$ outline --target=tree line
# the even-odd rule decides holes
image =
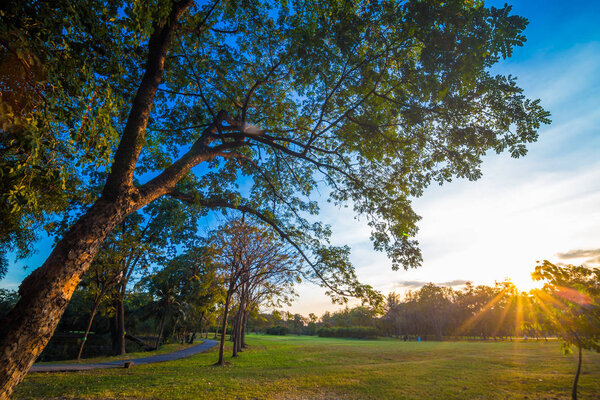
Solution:
[[[509,280],[491,285],[474,285],[468,281],[461,289],[455,289],[430,283],[416,290],[409,290],[403,295],[391,292],[378,308],[358,306],[333,312],[326,312],[318,319],[313,313],[306,317],[301,315],[275,311],[271,314],[262,314],[251,322],[251,327],[260,332],[277,334],[273,327],[283,327],[279,331],[283,333],[329,336],[321,330],[335,328],[367,328],[376,330],[376,336],[428,340],[479,339],[509,339],[515,337],[543,338],[554,337],[557,331],[549,322],[549,318],[538,305],[532,292],[521,292]],[[341,330],[338,336],[358,337],[349,330],[346,336]]]

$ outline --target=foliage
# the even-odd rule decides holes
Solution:
[[[532,277],[537,280],[543,280],[545,284],[544,288],[536,293],[538,304],[549,316],[548,322],[552,324],[555,330],[564,341],[566,352],[571,344],[587,349],[600,351],[600,269],[574,265],[558,266],[544,259],[542,264],[536,266]]]
[[[463,288],[457,289],[437,286],[431,283],[425,285],[420,289],[408,291],[403,297],[390,292],[383,310],[359,306],[352,308],[347,308],[331,313],[326,311],[320,319],[313,315],[306,318],[298,314],[283,313],[275,311],[269,314],[260,314],[252,317],[249,323],[250,330],[265,332],[273,326],[285,326],[292,332],[308,335],[313,335],[323,328],[351,328],[356,326],[374,328],[377,336],[392,337],[403,337],[407,340],[416,340],[418,336],[425,340],[444,340],[461,339],[480,340],[505,338],[513,341],[514,337],[535,338],[547,338],[556,335],[556,328],[549,324],[550,317],[541,312],[532,293],[519,292],[510,281],[497,283],[493,286],[466,284]]]
[[[159,336],[162,335],[162,329],[165,323],[170,327],[171,333],[176,328],[185,332],[191,332],[200,331],[202,327],[202,315],[218,300],[223,296],[222,288],[218,284],[215,265],[210,258],[211,254],[210,249],[199,247],[172,259],[163,269],[142,279],[137,286],[146,290],[152,297],[152,303],[146,305],[147,310],[154,315],[160,315],[160,329]]]
[[[533,279],[545,281],[544,288],[535,293],[538,307],[548,316],[547,322],[558,334],[563,341],[563,351],[568,353],[572,344],[578,348],[578,365],[573,384],[572,395],[573,400],[577,399],[578,382],[581,371],[582,359],[582,349],[589,349],[600,353],[600,269],[583,266],[568,265],[564,266],[556,266],[545,259],[541,265],[537,265],[532,275]]]
[[[110,164],[114,148],[119,138],[123,104],[130,99],[137,72],[130,67],[141,63],[139,48],[139,36],[122,35],[122,28],[131,27],[141,22],[118,17],[119,4],[115,2],[91,1],[86,2],[52,1],[15,1],[4,4],[0,10],[0,124],[0,255],[5,258],[7,251],[17,250],[19,256],[29,255],[40,228],[52,222],[53,216],[65,211],[72,200],[88,204],[94,199],[89,193],[97,180],[96,172],[106,169]],[[131,11],[135,6],[126,4],[125,9]]]
[[[13,290],[2,288],[0,288],[0,318],[3,318],[14,306],[18,300],[19,297],[17,292]]]
[[[370,339],[376,339],[378,335],[378,330],[373,327],[368,327],[356,326],[354,327],[336,327],[330,328],[324,327],[319,329],[317,333],[319,337],[328,337],[347,338]]]
[[[142,147],[140,157],[134,160],[136,184],[149,198],[165,194],[203,206],[204,213],[211,209],[239,209],[268,222],[282,237],[295,245],[311,268],[311,278],[322,283],[337,302],[351,295],[378,302],[377,292],[358,282],[346,248],[328,245],[329,227],[311,222],[319,210],[314,194],[320,183],[328,187],[329,199],[337,204],[349,204],[370,222],[375,249],[388,252],[395,268],[417,267],[422,260],[415,237],[418,218],[411,206],[411,198],[421,195],[430,182],[445,182],[457,177],[478,179],[482,156],[488,151],[509,151],[514,158],[526,154],[526,144],[536,140],[539,125],[548,122],[548,113],[536,102],[526,98],[512,76],[491,76],[490,67],[526,41],[522,33],[528,21],[510,13],[510,6],[485,8],[480,2],[426,1],[360,3],[325,1],[283,3],[223,1],[212,4],[194,4],[181,19],[155,97],[145,99],[152,107],[150,118],[135,135],[123,135],[122,146],[137,142]],[[36,231],[28,221],[45,221],[45,215],[63,211],[69,201],[79,198],[88,205],[100,192],[85,189],[102,182],[95,173],[109,170],[118,175],[129,160],[113,158],[127,119],[136,113],[130,104],[144,72],[145,58],[154,54],[149,36],[174,7],[171,2],[127,2],[90,0],[86,2],[17,2],[3,10],[2,51],[19,61],[15,80],[6,71],[0,80],[8,89],[3,97],[2,138],[10,138],[23,131],[23,141],[3,143],[2,165],[12,177],[1,190],[10,214],[3,216],[3,244],[25,248]]]
[[[275,325],[277,326],[270,327],[265,330],[265,333],[269,335],[285,335],[290,331],[287,327],[279,325]]]

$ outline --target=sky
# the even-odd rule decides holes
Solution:
[[[386,294],[393,291],[398,293],[417,288],[428,282],[444,285],[457,286],[467,281],[477,284],[489,284],[509,278],[524,290],[531,288],[530,275],[538,260],[547,259],[554,262],[600,264],[600,24],[600,2],[583,0],[573,2],[546,0],[512,0],[513,12],[529,19],[530,23],[525,33],[528,39],[524,47],[515,49],[513,56],[494,67],[494,72],[515,75],[528,98],[540,98],[544,107],[552,113],[552,124],[542,128],[537,142],[530,145],[528,156],[514,160],[507,154],[485,156],[482,168],[483,177],[475,182],[460,180],[441,186],[431,186],[414,204],[414,209],[422,218],[417,236],[423,255],[423,267],[407,271],[392,271],[390,262],[383,253],[375,252],[369,239],[370,233],[365,221],[355,220],[351,209],[338,209],[323,201],[321,219],[332,226],[334,244],[349,245],[352,249],[352,260],[357,269],[359,279]],[[321,316],[324,311],[340,308],[331,304],[323,289],[314,285],[304,284],[298,287],[299,297],[287,311],[306,315],[311,312]],[[45,238],[38,243],[36,254],[29,259],[12,265],[0,286],[16,289],[20,281],[30,272],[23,269],[24,265],[39,267],[51,250],[52,240]],[[504,1],[486,2],[490,5],[503,6]]]
[[[457,180],[443,186],[431,186],[414,204],[414,209],[421,217],[418,237],[424,261],[420,269],[392,271],[390,262],[384,254],[373,251],[366,222],[355,220],[351,210],[324,206],[321,216],[333,227],[334,244],[349,244],[352,249],[352,259],[360,279],[386,294],[393,291],[399,293],[418,288],[427,282],[456,287],[468,281],[478,284],[489,284],[509,278],[520,288],[528,291],[534,284],[529,277],[537,261],[547,259],[553,262],[600,265],[600,23],[600,1],[580,1],[522,0],[507,2],[513,5],[513,12],[529,19],[524,48],[516,48],[511,58],[500,62],[493,72],[514,75],[529,98],[539,98],[545,108],[551,112],[552,124],[542,127],[538,141],[528,146],[529,152],[525,157],[514,159],[507,154],[485,156],[482,168],[483,177],[475,182]],[[324,311],[337,309],[318,286],[304,284],[299,290],[300,295],[288,311],[307,315],[310,311],[320,316]],[[485,4],[501,7],[506,1],[492,1]]]

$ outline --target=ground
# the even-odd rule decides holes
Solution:
[[[121,360],[128,360],[132,358],[138,358],[169,353],[188,348],[193,346],[202,342],[201,340],[196,340],[194,344],[185,344],[173,343],[161,345],[158,350],[149,352],[145,351],[124,354],[124,355],[105,357],[84,358],[79,361],[75,359],[74,360],[52,361],[38,363],[38,365],[59,364],[78,364],[97,363]]]
[[[85,399],[134,399],[379,399],[568,399],[576,366],[575,355],[563,356],[558,342],[405,342],[388,339],[370,341],[292,336],[281,337],[252,335],[249,339],[250,348],[234,359],[227,357],[230,364],[224,367],[212,366],[217,358],[216,350],[181,360],[130,368],[71,373],[31,373],[16,390],[15,399],[66,398]],[[583,370],[580,380],[580,399],[600,399],[600,354],[585,352]]]

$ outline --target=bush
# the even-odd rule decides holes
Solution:
[[[271,335],[285,335],[287,334],[289,330],[288,328],[283,326],[278,325],[276,326],[270,327],[266,329],[265,333]]]
[[[376,339],[378,335],[377,329],[373,327],[344,327],[322,328],[318,330],[318,336],[323,337],[334,337],[347,338],[370,339]]]

